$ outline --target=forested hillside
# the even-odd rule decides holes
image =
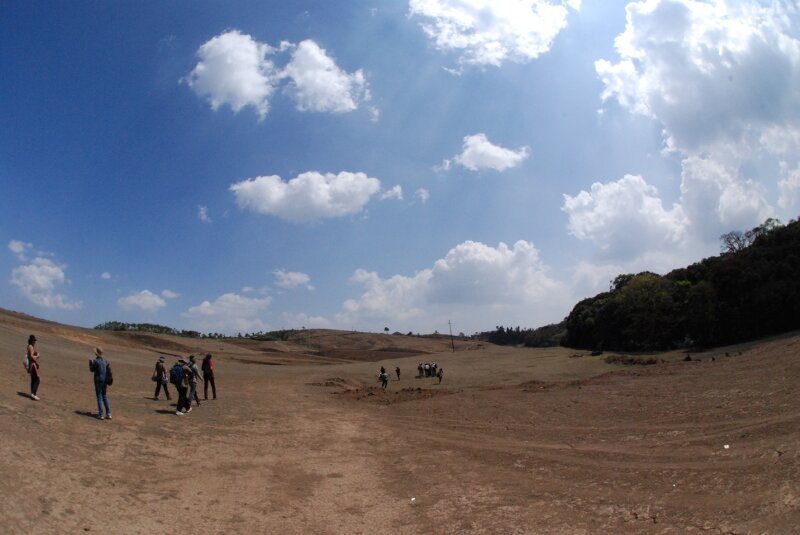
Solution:
[[[639,350],[661,350],[683,347],[714,346],[743,341],[800,328],[800,222],[794,221],[784,226],[772,219],[746,233],[732,232],[721,237],[723,252],[720,256],[708,258],[685,268],[677,269],[663,276],[648,272],[618,276],[612,283],[610,290],[579,302],[566,319],[567,333],[563,341],[566,346],[589,349]]]

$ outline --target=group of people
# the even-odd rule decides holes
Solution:
[[[208,387],[211,386],[213,399],[217,398],[212,355],[207,354],[198,370],[195,355],[190,356],[188,361],[181,357],[168,372],[165,366],[166,357],[160,356],[156,364],[152,379],[157,384],[153,398],[157,401],[162,387],[167,400],[172,400],[167,385],[172,382],[178,393],[176,415],[183,415],[190,412],[192,399],[200,406],[197,388],[201,372],[204,383],[204,399],[208,400]],[[92,374],[98,408],[97,418],[101,420],[112,419],[107,393],[107,388],[113,384],[113,375],[111,366],[105,358],[101,348],[94,348],[94,358],[89,359],[89,369]],[[36,349],[37,337],[31,333],[28,340],[24,364],[25,370],[30,376],[30,400],[39,401],[38,391],[41,380],[41,357]]]
[[[203,360],[199,370],[195,356],[191,354],[188,361],[181,356],[168,372],[164,364],[166,359],[161,355],[156,363],[152,378],[156,385],[153,399],[157,400],[162,387],[167,400],[171,400],[168,384],[172,383],[178,394],[178,398],[175,415],[184,415],[192,411],[191,405],[194,400],[199,408],[200,402],[197,392],[197,388],[202,369],[202,375],[204,383],[204,399],[208,400],[208,388],[211,384],[213,399],[217,399],[212,356],[208,353]]]
[[[435,362],[433,363],[420,363],[418,366],[418,374],[417,378],[426,377],[438,377],[438,384],[441,384],[443,377],[443,369]],[[382,389],[388,388],[389,374],[383,365],[381,367],[378,376],[378,380],[381,384]],[[398,382],[401,376],[401,371],[398,365],[395,369]]]
[[[418,377],[437,377],[439,380],[439,384],[441,384],[443,377],[443,369],[435,362],[431,363],[418,363]]]
[[[89,370],[92,374],[98,408],[97,419],[102,420],[111,420],[112,416],[107,395],[107,387],[113,384],[113,376],[110,364],[104,359],[102,348],[94,347],[94,358],[89,359]],[[31,334],[28,339],[24,365],[26,371],[30,377],[30,400],[39,401],[38,391],[41,380],[41,363],[40,356],[36,348],[37,339],[35,335]]]

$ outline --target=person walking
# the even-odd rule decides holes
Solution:
[[[398,382],[400,379],[401,372],[399,367],[399,365],[395,370]]]
[[[29,336],[26,354],[25,366],[30,376],[30,399],[36,401],[40,400],[37,394],[40,382],[39,353],[34,349],[37,341],[36,336],[32,334]]]
[[[389,375],[388,374],[382,366],[379,376],[379,379],[381,383],[381,385],[384,390],[387,388],[389,379]]]
[[[110,383],[110,376],[111,372],[109,364],[103,356],[102,348],[96,347],[94,351],[95,355],[95,359],[89,359],[89,369],[93,374],[95,390],[98,406],[98,420],[112,419],[112,417],[107,396],[107,387]]]
[[[443,379],[444,371],[443,373],[443,368],[439,368],[437,375],[438,379],[438,384],[441,384]]]
[[[200,401],[197,392],[197,387],[200,376],[200,373],[196,363],[196,359],[194,355],[190,355],[189,370],[190,368],[189,385],[190,389],[189,398],[189,404],[191,405],[192,400],[196,401],[198,408],[200,405]]]
[[[152,380],[156,382],[156,386],[153,399],[157,400],[162,387],[167,400],[171,400],[170,394],[168,388],[168,375],[164,365],[165,357],[161,355],[155,365]]]
[[[204,387],[204,399],[208,400],[208,387],[210,382],[212,389],[213,399],[217,399],[215,383],[212,356],[211,354],[207,354],[203,360],[201,367],[203,373]]]
[[[189,377],[191,373],[187,362],[184,358],[180,358],[176,364],[172,368],[170,372],[170,380],[175,386],[178,393],[178,400],[176,410],[176,415],[182,415],[191,411],[191,405],[188,397]]]

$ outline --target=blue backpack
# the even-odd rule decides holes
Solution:
[[[180,363],[176,363],[170,370],[170,382],[175,385],[179,385],[183,382],[184,376],[182,365]]]

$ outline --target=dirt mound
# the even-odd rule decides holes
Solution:
[[[334,392],[332,393],[340,399],[351,401],[364,401],[384,405],[409,402],[414,401],[427,400],[436,397],[450,395],[454,392],[447,390],[438,390],[418,388],[404,388],[400,390],[385,390],[380,387],[362,387]]]
[[[350,391],[362,388],[363,385],[354,381],[338,377],[334,377],[332,378],[328,378],[321,381],[306,383],[311,386],[328,387],[341,389],[341,391]]]

